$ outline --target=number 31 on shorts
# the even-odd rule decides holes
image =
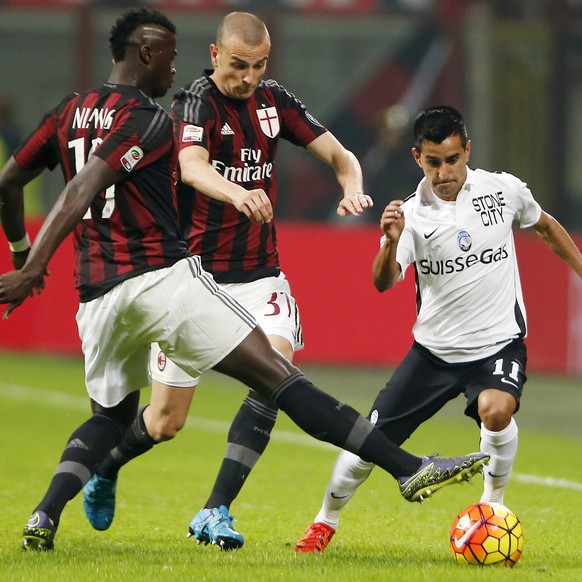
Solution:
[[[267,316],[276,316],[280,314],[282,310],[287,310],[287,317],[291,317],[292,313],[292,308],[290,300],[288,294],[281,292],[273,292],[268,302],[267,300],[268,309],[264,315]]]

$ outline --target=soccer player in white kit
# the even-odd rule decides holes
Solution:
[[[480,428],[480,448],[492,456],[484,472],[484,488],[481,501],[502,503],[518,447],[518,430],[513,415],[517,412],[526,375],[526,318],[512,230],[514,220],[522,228],[533,227],[548,247],[582,277],[582,256],[564,228],[541,208],[524,182],[508,173],[472,170],[467,167],[471,145],[462,116],[450,106],[429,108],[415,119],[413,157],[425,174],[415,193],[406,199],[389,202],[381,217],[381,247],[373,263],[373,283],[382,293],[404,278],[408,266],[414,265],[417,294],[417,318],[413,328],[414,344],[373,404],[368,418],[389,438],[400,445],[425,421],[429,419],[450,400],[463,393],[467,401],[465,414],[475,420]],[[296,546],[298,552],[319,552],[324,550],[337,529],[340,512],[373,469],[373,465],[348,452],[342,452],[338,457],[319,512]]]

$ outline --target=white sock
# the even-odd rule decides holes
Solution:
[[[358,456],[348,451],[342,451],[338,456],[324,497],[322,506],[314,521],[324,523],[337,531],[341,511],[355,492],[359,485],[365,481],[371,472],[375,465],[363,460]]]
[[[510,424],[504,429],[498,432],[490,431],[481,424],[481,433],[480,450],[491,455],[489,464],[484,467],[484,490],[480,501],[504,504],[504,492],[509,480],[518,445],[518,429],[515,421],[512,417]]]

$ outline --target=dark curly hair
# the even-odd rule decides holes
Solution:
[[[162,13],[158,11],[143,7],[130,10],[119,17],[116,21],[111,30],[109,38],[109,43],[113,58],[115,62],[122,61],[125,57],[126,47],[130,44],[129,39],[136,29],[143,25],[157,25],[166,29],[174,35],[176,32],[176,28],[173,22]]]

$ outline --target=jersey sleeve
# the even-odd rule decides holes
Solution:
[[[111,130],[93,153],[108,163],[118,174],[120,178],[126,177],[137,168],[142,168],[159,159],[162,154],[173,146],[173,136],[172,123],[166,111],[156,104],[134,106],[122,111],[116,120]]]
[[[401,265],[401,274],[399,280],[403,280],[405,276],[405,273],[409,265],[415,261],[414,242],[413,234],[411,229],[405,226],[398,243],[396,254],[396,261]]]
[[[275,97],[282,120],[281,137],[295,145],[305,147],[320,135],[328,131],[315,117],[308,112],[304,104],[296,97],[273,79],[265,81],[266,86],[272,91]]]
[[[30,169],[46,168],[53,170],[59,162],[57,147],[57,112],[71,99],[77,95],[73,93],[66,97],[55,107],[44,115],[37,127],[29,134],[13,154],[17,163],[23,167]]]
[[[209,141],[209,137],[215,124],[215,112],[213,108],[207,104],[202,96],[190,91],[183,89],[174,98],[171,108],[171,114],[173,119],[175,135],[177,140],[179,152],[185,148],[195,145],[201,146],[208,150],[210,149]]]
[[[505,176],[510,182],[516,197],[516,213],[515,217],[519,224],[520,228],[524,229],[533,226],[539,221],[542,210],[540,205],[534,198],[526,183],[511,174],[505,174]]]

